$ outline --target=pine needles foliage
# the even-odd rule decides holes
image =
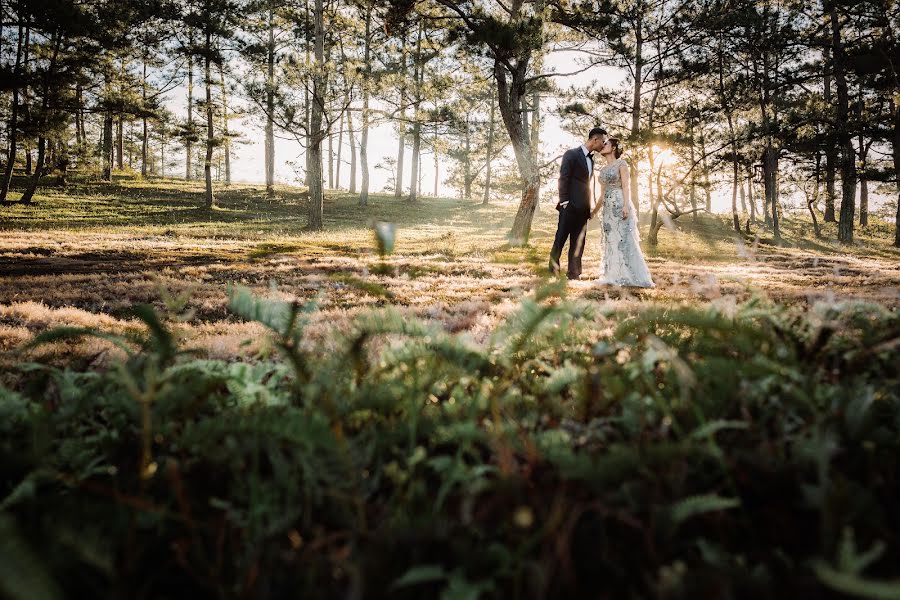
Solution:
[[[566,299],[564,289],[548,285],[523,303],[482,345],[390,308],[364,313],[337,342],[338,350],[323,354],[304,342],[304,328],[316,305],[264,300],[239,287],[230,290],[232,311],[267,326],[280,355],[240,363],[201,359],[184,350],[166,315],[138,306],[145,336],[117,337],[78,328],[42,333],[32,345],[98,334],[125,351],[123,363],[101,372],[22,361],[0,396],[0,598],[29,598],[549,598],[576,597],[651,598],[898,597],[897,566],[900,562],[900,318],[895,312],[867,303],[822,303],[804,311],[758,299],[731,308],[650,306],[623,314]],[[598,344],[592,330],[614,325]]]

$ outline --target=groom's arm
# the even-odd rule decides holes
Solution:
[[[572,161],[570,152],[566,152],[563,156],[561,163],[560,172],[558,180],[559,202],[556,209],[564,208],[570,199],[570,185],[572,170]]]

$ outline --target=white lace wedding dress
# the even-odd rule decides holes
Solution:
[[[639,231],[634,207],[630,200],[624,198],[620,173],[620,167],[625,161],[618,159],[600,169],[600,177],[605,187],[601,217],[602,228],[602,246],[601,275],[596,283],[603,284],[649,288],[655,287],[639,245]],[[628,202],[628,219],[622,218],[624,203]]]

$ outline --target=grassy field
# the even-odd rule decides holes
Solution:
[[[327,341],[329,330],[363,308],[391,304],[422,318],[440,321],[448,331],[468,331],[477,340],[542,281],[557,214],[546,207],[536,217],[530,247],[510,249],[505,238],[515,209],[512,205],[485,206],[455,200],[427,198],[413,205],[375,194],[363,208],[349,194],[334,192],[325,199],[325,232],[305,232],[305,206],[301,190],[279,187],[277,200],[268,200],[259,186],[237,185],[218,192],[218,207],[212,211],[200,210],[202,186],[181,180],[143,181],[122,177],[110,185],[79,181],[64,190],[46,187],[31,206],[10,205],[0,208],[0,350],[9,350],[49,326],[67,323],[121,331],[136,327],[128,312],[134,303],[151,303],[162,309],[166,295],[187,298],[180,332],[211,356],[226,357],[257,349],[256,343],[241,345],[246,339],[259,340],[257,326],[236,319],[226,310],[226,283],[240,283],[262,293],[274,285],[277,298],[318,298],[320,309],[310,335]],[[786,303],[805,303],[825,298],[867,298],[895,308],[900,302],[900,251],[890,246],[891,230],[882,222],[858,233],[858,243],[849,249],[835,243],[833,224],[823,240],[812,239],[810,224],[803,218],[785,218],[785,246],[780,248],[756,240],[735,238],[725,218],[706,215],[677,222],[679,230],[663,230],[658,248],[644,247],[658,289],[633,293],[595,285],[588,280],[569,284],[571,296],[617,304],[622,311],[636,302],[684,303],[740,301],[758,293]],[[378,271],[371,225],[375,220],[397,223],[397,245],[387,271]],[[584,273],[589,280],[599,269],[599,237],[595,230],[588,239]],[[97,341],[73,349],[91,356],[101,351]]]
[[[886,224],[874,224],[851,249],[809,237],[805,220],[786,218],[784,247],[732,237],[724,218],[707,215],[662,232],[660,247],[646,250],[658,288],[637,292],[550,280],[544,271],[556,213],[539,213],[530,247],[510,249],[504,238],[515,208],[429,198],[413,205],[376,195],[366,208],[344,193],[327,196],[325,232],[305,232],[303,196],[284,188],[273,202],[251,185],[220,191],[220,208],[202,212],[196,183],[122,180],[110,186],[87,182],[41,195],[33,207],[3,206],[0,232],[0,598],[18,600],[86,598],[260,600],[276,598],[520,599],[591,598],[898,598],[900,461],[900,263]],[[397,249],[384,263],[374,252],[372,221],[397,223]],[[596,234],[588,244],[587,274],[598,270]]]

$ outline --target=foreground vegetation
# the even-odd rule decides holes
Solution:
[[[281,354],[249,363],[194,359],[184,352],[169,325],[146,306],[134,311],[146,328],[142,335],[113,340],[129,353],[125,361],[102,373],[22,363],[15,388],[0,391],[2,461],[3,595],[12,598],[98,597],[158,598],[405,597],[477,598],[634,597],[822,597],[842,591],[869,598],[897,597],[900,587],[878,581],[895,576],[900,550],[897,516],[900,425],[900,321],[896,314],[866,303],[820,304],[806,314],[753,299],[728,313],[714,308],[646,309],[629,318],[595,313],[593,304],[562,298],[563,288],[550,286],[524,302],[482,347],[389,309],[363,313],[329,353],[303,349],[299,343],[311,306],[255,299],[244,287],[231,290],[231,309],[268,327]],[[69,328],[44,333],[35,344],[91,332]],[[596,344],[589,333],[599,318],[610,329]]]

